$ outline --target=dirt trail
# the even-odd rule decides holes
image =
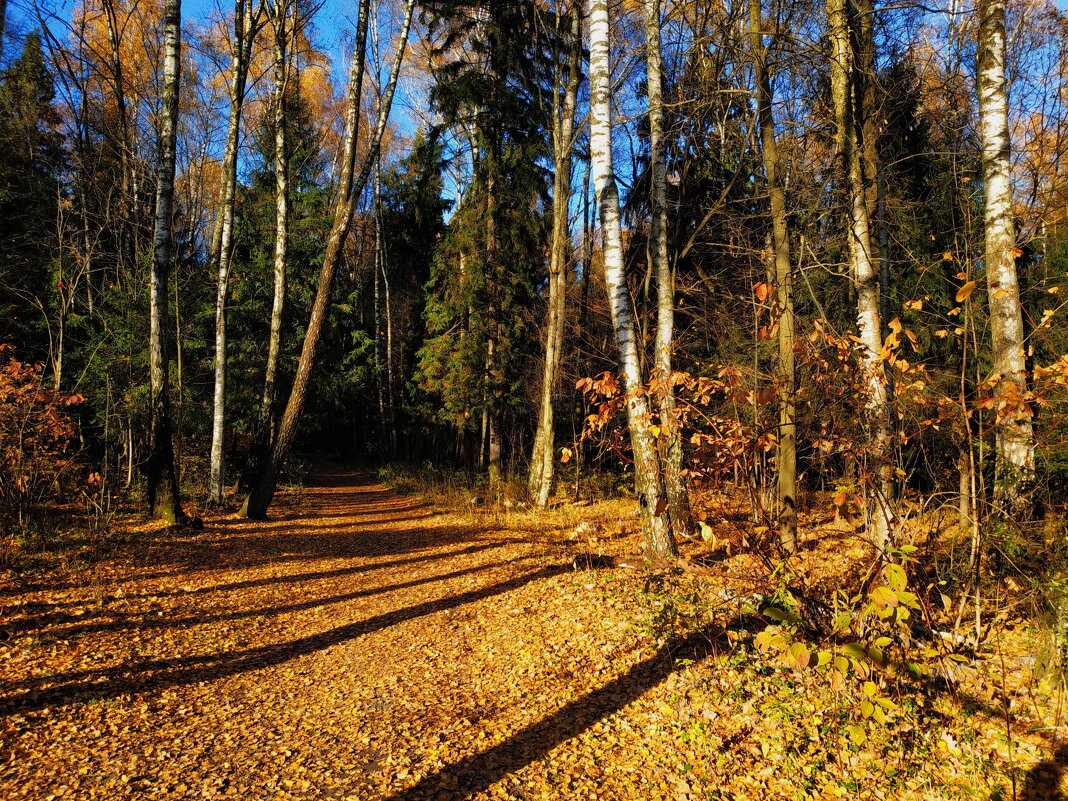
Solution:
[[[666,677],[671,660],[663,655],[641,662],[632,631],[576,597],[594,590],[588,579],[570,571],[560,550],[514,533],[472,528],[352,472],[336,468],[318,471],[307,490],[282,497],[270,522],[211,519],[203,532],[145,534],[124,553],[58,581],[0,585],[0,736],[0,799],[101,798],[393,798],[542,797],[532,788],[560,786],[549,766],[521,781],[511,774],[531,767],[551,750]]]
[[[552,517],[510,514],[511,525],[539,528],[538,532],[492,526],[494,518],[447,515],[342,468],[321,465],[308,490],[281,496],[268,523],[211,517],[201,532],[141,531],[106,555],[99,544],[68,542],[68,568],[0,580],[0,797],[3,801],[155,799],[349,799],[353,801],[557,801],[712,801],[853,797],[911,799],[1009,796],[1000,753],[999,702],[979,692],[966,710],[947,697],[902,696],[917,711],[865,729],[867,742],[854,743],[859,690],[846,694],[751,647],[753,619],[718,598],[727,581],[747,582],[746,556],[739,556],[733,577],[660,576],[642,571],[569,569],[579,547],[632,553],[637,547],[628,504],[614,501],[581,513],[600,516],[600,535],[588,540],[545,529]],[[1062,753],[1045,762],[1031,722],[1014,748],[1024,775],[1020,799],[1061,798]]]

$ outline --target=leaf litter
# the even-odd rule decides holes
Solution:
[[[735,556],[716,577],[573,569],[578,549],[624,554],[637,548],[625,503],[582,510],[603,519],[595,535],[437,510],[337,466],[321,470],[313,487],[281,496],[270,522],[210,516],[203,532],[140,527],[119,552],[92,566],[57,568],[27,581],[10,575],[0,586],[0,797],[7,799],[459,799],[733,799],[1014,797],[1055,799],[1063,769],[1045,754],[1044,722],[1018,714],[1008,730],[997,714],[1006,684],[961,667],[963,692],[917,693],[898,699],[902,713],[884,725],[857,722],[849,689],[832,689],[810,671],[784,668],[756,649],[737,599],[764,580],[754,560]]]

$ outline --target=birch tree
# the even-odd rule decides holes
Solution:
[[[977,82],[984,189],[985,263],[988,285],[993,364],[992,375],[997,402],[996,439],[996,496],[1011,507],[1019,507],[1035,474],[1032,414],[1025,398],[1027,387],[1023,326],[1015,259],[1018,253],[1012,211],[1012,192],[1010,176],[1010,143],[1008,121],[1008,88],[1005,65],[1005,0],[980,0],[977,65]]]
[[[870,210],[863,162],[864,144],[861,140],[865,114],[864,93],[858,90],[857,64],[855,41],[861,31],[871,36],[871,25],[856,25],[848,0],[827,0],[828,31],[831,45],[831,89],[836,121],[837,155],[846,192],[848,254],[851,274],[856,288],[858,329],[866,380],[865,416],[870,445],[872,488],[868,514],[873,542],[882,551],[890,541],[892,518],[892,488],[889,459],[889,405],[886,370],[882,355],[882,329],[879,274],[872,252]]]
[[[224,458],[227,345],[226,311],[229,275],[232,256],[240,124],[252,45],[259,25],[259,9],[252,13],[247,0],[235,0],[234,8],[231,65],[231,72],[228,89],[230,107],[222,167],[222,184],[220,194],[220,238],[218,251],[213,254],[217,262],[217,285],[215,319],[216,326],[212,436],[210,453],[209,504],[223,504],[225,476]]]
[[[649,409],[642,384],[631,294],[625,280],[620,206],[612,153],[611,83],[608,0],[590,0],[590,62],[591,118],[590,147],[594,182],[600,208],[604,274],[626,405],[646,556],[650,560],[675,557],[678,552],[667,514],[668,503],[662,490],[658,449],[650,428]]]
[[[273,35],[273,99],[275,203],[275,237],[273,255],[273,291],[264,384],[257,418],[239,489],[246,494],[269,454],[274,434],[277,397],[277,377],[281,348],[281,335],[286,292],[289,233],[290,173],[286,93],[288,88],[290,68],[289,48],[296,35],[299,24],[294,6],[289,0],[275,0],[268,9]],[[357,41],[366,41],[368,0],[363,0],[358,21]],[[291,29],[287,22],[293,16]]]
[[[554,168],[552,226],[549,269],[548,311],[544,365],[537,426],[528,481],[529,494],[536,507],[543,508],[548,504],[554,470],[554,393],[563,345],[569,229],[568,225],[571,188],[575,119],[578,89],[581,81],[581,30],[582,8],[580,0],[571,3],[566,68],[557,69],[560,78],[554,87],[551,126]],[[559,26],[562,15],[557,8],[556,20]]]
[[[337,272],[356,203],[376,163],[397,84],[413,16],[415,0],[408,0],[396,46],[390,75],[379,106],[377,119],[358,176],[355,171],[359,115],[364,72],[366,36],[357,41],[350,74],[340,180],[334,204],[333,221],[327,239],[318,285],[293,384],[269,458],[260,474],[256,476],[242,506],[241,515],[250,518],[264,518],[274,495],[279,472],[296,436]],[[366,31],[365,17],[368,3],[364,0],[360,7],[361,18],[358,23]]]
[[[675,289],[674,271],[669,259],[667,221],[666,152],[664,135],[663,74],[660,33],[660,0],[644,0],[646,46],[646,60],[651,182],[651,232],[652,258],[657,285],[657,319],[653,374],[653,384],[657,389],[661,435],[658,442],[670,523],[675,534],[687,535],[691,527],[689,500],[682,472],[682,441],[672,377],[672,357],[674,333]]]
[[[149,455],[146,465],[147,497],[151,515],[172,524],[183,518],[175,464],[169,390],[167,332],[168,285],[173,251],[172,213],[175,188],[175,173],[180,72],[180,35],[181,11],[180,0],[164,0],[164,59],[163,92],[161,107],[159,154],[156,172],[157,185],[154,242],[150,281],[150,321],[149,344],[151,408]]]

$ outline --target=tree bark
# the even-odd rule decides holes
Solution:
[[[383,230],[383,208],[381,194],[379,190],[376,213],[376,224],[379,234],[379,255],[384,294],[385,325],[386,345],[385,351],[386,361],[387,416],[388,451],[392,460],[398,457],[398,443],[396,421],[396,392],[392,306],[387,242]],[[381,169],[380,164],[377,169]]]
[[[602,248],[606,287],[619,358],[635,471],[635,480],[641,515],[645,554],[648,559],[674,558],[678,552],[666,512],[668,504],[662,489],[657,444],[650,431],[648,406],[642,383],[631,298],[624,272],[620,207],[612,155],[611,84],[609,48],[609,23],[608,0],[590,0],[590,61],[591,117],[590,146],[596,191],[599,199],[603,242]]]
[[[873,543],[880,552],[890,543],[893,518],[892,485],[889,458],[889,407],[885,364],[880,352],[882,348],[879,275],[871,247],[869,200],[862,158],[864,144],[861,140],[865,110],[863,92],[858,92],[855,73],[857,60],[853,42],[858,27],[870,34],[870,27],[851,25],[849,0],[828,0],[827,9],[829,32],[832,44],[831,65],[831,85],[837,125],[837,140],[842,172],[846,188],[848,215],[847,235],[850,266],[856,288],[857,314],[866,384],[865,415],[869,440],[871,501],[868,512]]]
[[[528,479],[528,491],[534,506],[542,509],[547,506],[551,490],[554,471],[554,393],[563,349],[568,246],[569,238],[568,224],[574,141],[574,123],[578,90],[581,79],[581,1],[572,2],[566,85],[554,85],[553,100],[552,137],[554,168],[552,239],[550,249],[548,303],[545,355],[538,419]]]
[[[988,284],[991,335],[993,348],[992,378],[996,400],[996,472],[995,497],[1014,514],[1024,512],[1029,488],[1035,477],[1032,411],[1026,400],[1028,377],[1025,361],[1023,325],[1015,260],[1017,253],[1013,218],[1010,173],[1010,143],[1008,123],[1008,87],[1005,68],[1005,0],[980,0],[977,84],[984,187],[985,262]]]
[[[247,494],[251,489],[256,476],[261,472],[270,452],[275,431],[277,392],[277,377],[281,346],[281,335],[287,283],[289,189],[288,119],[285,98],[288,86],[289,66],[288,50],[290,33],[286,26],[288,3],[280,0],[271,11],[274,36],[273,98],[275,198],[276,225],[273,258],[273,292],[266,366],[263,391],[253,435],[238,488],[240,493]],[[295,21],[292,33],[296,32]]]
[[[779,533],[781,546],[789,554],[797,553],[796,435],[796,411],[795,344],[791,260],[784,189],[780,171],[779,156],[774,126],[772,77],[768,64],[768,48],[764,47],[761,25],[760,0],[749,0],[750,39],[757,91],[757,110],[772,226],[771,240],[778,305],[778,378],[780,390],[780,413],[777,462],[777,492],[779,504]]]
[[[358,28],[362,27],[363,36],[358,33],[350,80],[341,176],[331,229],[328,235],[317,290],[294,381],[270,456],[261,474],[257,476],[242,506],[241,515],[250,518],[264,518],[274,495],[278,475],[296,436],[322,330],[328,310],[344,242],[350,226],[355,203],[377,161],[382,138],[394,96],[413,15],[415,0],[408,0],[388,84],[380,105],[378,116],[359,175],[354,178],[358,128],[359,106],[361,100],[366,40],[367,0],[362,0]]]
[[[674,535],[687,535],[691,533],[692,519],[687,488],[682,472],[682,439],[672,376],[672,360],[674,325],[674,273],[669,259],[667,223],[666,156],[664,132],[664,110],[662,94],[663,70],[660,36],[660,0],[644,0],[645,18],[648,116],[650,133],[651,203],[651,230],[652,258],[657,284],[657,322],[653,374],[653,384],[658,398],[661,435],[657,438],[663,472],[663,481],[668,503],[668,516]]]
[[[231,260],[236,198],[237,162],[241,118],[249,58],[255,24],[247,13],[246,0],[235,0],[233,53],[229,91],[230,109],[222,168],[220,241],[217,256],[216,332],[212,438],[210,454],[209,504],[220,505],[224,502],[225,469],[224,458],[225,423],[225,400],[227,353],[226,307]]]
[[[174,191],[180,70],[180,0],[165,0],[163,17],[164,27],[164,72],[161,111],[159,157],[157,167],[156,211],[153,256],[150,280],[150,325],[149,342],[151,409],[149,456],[146,464],[147,496],[151,516],[173,524],[183,518],[175,465],[169,389],[167,335],[168,278],[170,273],[173,247],[172,218]]]

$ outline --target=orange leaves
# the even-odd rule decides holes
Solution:
[[[966,300],[970,297],[976,286],[976,280],[970,280],[965,283],[958,291],[955,296],[956,302],[960,303]]]
[[[16,530],[28,524],[27,513],[66,490],[66,480],[72,473],[72,455],[77,429],[68,409],[86,400],[82,394],[61,394],[43,385],[41,367],[9,359],[0,368],[0,531],[10,526]],[[0,347],[0,355],[8,349]]]
[[[586,377],[580,379],[576,381],[575,388],[580,390],[589,395],[607,398],[615,397],[619,392],[619,382],[615,375],[609,371],[605,371],[594,378]]]
[[[158,0],[84,0],[81,6],[75,9],[73,16],[79,29],[84,31],[86,52],[94,61],[89,64],[94,73],[90,79],[111,114],[117,113],[117,92],[111,57],[114,47],[118,52],[123,84],[122,90],[128,110],[135,108],[137,99],[150,99],[155,92],[154,79],[161,63],[162,3]]]
[[[759,389],[752,395],[755,405],[765,405],[775,401],[778,395],[777,387],[771,386],[766,386]]]

